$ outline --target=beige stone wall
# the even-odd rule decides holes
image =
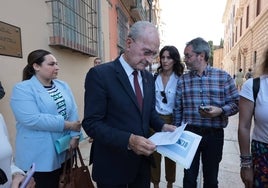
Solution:
[[[214,50],[213,59],[213,67],[220,68],[218,69],[223,69],[223,61],[222,63],[223,55],[223,48],[219,48],[219,49]]]
[[[93,65],[93,61],[95,57],[90,57],[71,50],[53,47],[49,46],[49,37],[51,31],[47,23],[50,21],[52,16],[50,4],[42,0],[29,0],[25,1],[11,0],[1,0],[0,13],[0,21],[19,27],[21,31],[22,50],[23,56],[22,58],[17,58],[8,56],[0,55],[0,79],[6,91],[6,95],[0,102],[0,113],[2,113],[7,123],[12,145],[14,145],[16,131],[15,126],[15,120],[10,108],[9,103],[11,91],[13,87],[16,83],[21,81],[23,68],[27,63],[27,56],[32,50],[39,49],[45,49],[51,51],[55,56],[59,62],[60,70],[58,78],[67,82],[73,91],[78,107],[80,119],[83,120],[84,94],[84,82],[86,73]],[[112,30],[109,28],[118,28],[117,25],[110,22],[110,20],[117,20],[117,15],[110,13],[116,10],[119,0],[99,0],[98,3],[99,7],[97,11],[99,24],[98,29],[98,53],[104,63],[114,59],[118,53],[111,52],[111,49],[117,49],[117,44],[112,44],[111,41],[112,37],[118,34],[117,29]],[[157,11],[152,14],[158,17],[157,13],[160,9],[157,7],[159,0],[154,1]],[[131,24],[130,15],[127,15]],[[128,1],[133,3],[134,1]]]
[[[245,73],[249,67],[253,68],[253,72],[256,69],[262,58],[263,52],[268,46],[268,1],[264,0],[261,0],[261,10],[260,14],[256,18],[256,0],[240,0],[238,1],[228,0],[223,18],[223,21],[225,25],[224,48],[223,63],[225,71],[226,70],[232,75],[236,73],[239,68],[242,68]],[[246,29],[246,12],[249,5],[249,25]],[[235,30],[236,26],[238,34],[237,36],[237,40],[233,46],[231,40],[235,40]],[[242,34],[243,35],[239,36],[240,28],[240,21],[241,17],[243,21],[242,28]],[[235,6],[235,14],[236,15],[232,16],[233,10],[233,6]],[[255,53],[256,55],[256,62],[254,59]]]
[[[39,49],[45,49],[51,51],[52,53],[57,59],[59,63],[60,69],[58,78],[67,82],[73,91],[78,107],[80,119],[83,120],[84,94],[84,82],[86,73],[93,65],[93,61],[95,57],[90,57],[74,51],[66,49],[51,47],[49,44],[50,29],[47,23],[51,20],[52,14],[50,4],[42,0],[29,0],[25,1],[9,0],[1,0],[0,13],[0,21],[19,27],[21,31],[22,48],[23,58],[18,58],[0,55],[0,79],[6,91],[6,95],[0,102],[0,113],[2,113],[8,126],[12,145],[14,144],[16,130],[15,129],[15,120],[10,108],[9,103],[11,91],[13,87],[17,82],[21,81],[23,69],[27,63],[27,56],[32,50]],[[113,36],[119,32],[115,29],[111,32],[111,20],[117,20],[117,15],[110,12],[115,12],[120,0],[99,0],[98,17],[99,22],[98,29],[99,36],[98,41],[98,52],[103,62],[106,62],[116,58],[118,53],[111,52],[110,49],[117,49],[117,43],[112,43],[111,40]],[[117,28],[116,22],[112,27]],[[125,0],[123,1],[130,2],[129,0]],[[157,0],[155,4],[159,4]]]
[[[44,1],[38,0],[16,1],[18,0],[2,0],[0,8],[0,21],[20,27],[21,31],[22,48],[23,58],[18,58],[0,55],[0,79],[5,89],[6,93],[5,97],[0,102],[0,113],[2,113],[8,126],[12,145],[14,144],[15,134],[15,120],[9,105],[9,101],[12,88],[16,82],[21,81],[22,75],[22,71],[27,62],[27,54],[33,50],[42,48],[51,51],[57,59],[59,63],[60,69],[58,78],[67,82],[73,91],[78,107],[80,119],[82,120],[83,116],[84,81],[86,73],[93,64],[93,58],[70,50],[57,48],[53,48],[48,45],[49,39],[49,29],[47,23],[50,19],[51,13],[50,7]]]

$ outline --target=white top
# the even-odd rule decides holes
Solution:
[[[8,182],[3,185],[0,185],[0,188],[9,188],[11,187],[12,175],[13,173],[18,172],[24,174],[24,172],[16,167],[17,166],[13,165],[12,158],[12,148],[9,141],[6,125],[4,120],[2,114],[0,114],[0,146],[1,144],[0,151],[0,168],[5,172],[8,179]]]
[[[167,102],[166,104],[162,102],[163,98],[161,95],[161,91],[164,91],[164,88],[161,76],[159,73],[155,81],[155,88],[156,106],[156,111],[160,114],[164,115],[168,115],[173,114],[173,111],[175,103],[175,98],[177,82],[179,78],[174,72],[170,75],[170,76],[165,89],[165,93],[167,98]]]
[[[256,101],[255,114],[254,126],[253,130],[252,139],[256,140],[261,142],[268,143],[268,114],[267,116],[268,108],[268,75],[266,75],[260,77],[260,88],[257,97]],[[245,98],[254,102],[252,86],[253,84],[253,79],[251,78],[244,83],[242,88],[240,92],[240,96],[242,96]]]

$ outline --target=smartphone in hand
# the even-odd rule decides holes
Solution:
[[[30,181],[30,180],[32,177],[35,171],[35,163],[33,163],[31,167],[27,172],[25,177],[19,188],[26,188],[26,187]]]
[[[203,105],[199,106],[199,110],[202,110],[208,112],[212,109],[208,106],[201,106]]]

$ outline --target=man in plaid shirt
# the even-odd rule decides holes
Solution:
[[[218,188],[218,176],[219,164],[222,158],[222,154],[224,139],[224,133],[223,129],[228,125],[228,117],[237,113],[238,111],[238,105],[239,95],[232,78],[228,73],[222,70],[214,68],[207,64],[210,54],[210,46],[203,38],[195,38],[186,44],[184,51],[184,59],[189,72],[181,76],[181,79],[178,80],[175,103],[174,116],[175,125],[179,126],[183,122],[187,122],[186,130],[199,134],[202,138],[190,168],[184,170],[183,187],[186,188],[197,188],[197,178],[199,170],[199,162],[201,157],[203,168],[204,188]]]

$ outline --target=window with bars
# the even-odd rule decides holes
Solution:
[[[52,21],[47,24],[51,26],[50,45],[57,46],[65,47],[72,50],[76,51],[92,56],[98,56],[98,42],[97,11],[97,0],[51,0],[46,2],[51,4],[52,12]]]
[[[124,13],[120,7],[117,7],[117,20],[118,36],[118,46],[120,50],[124,49],[125,47],[125,41],[127,37],[128,31],[128,21],[127,17]]]
[[[261,9],[261,0],[257,0],[256,5],[256,15],[257,17],[260,13]]]

